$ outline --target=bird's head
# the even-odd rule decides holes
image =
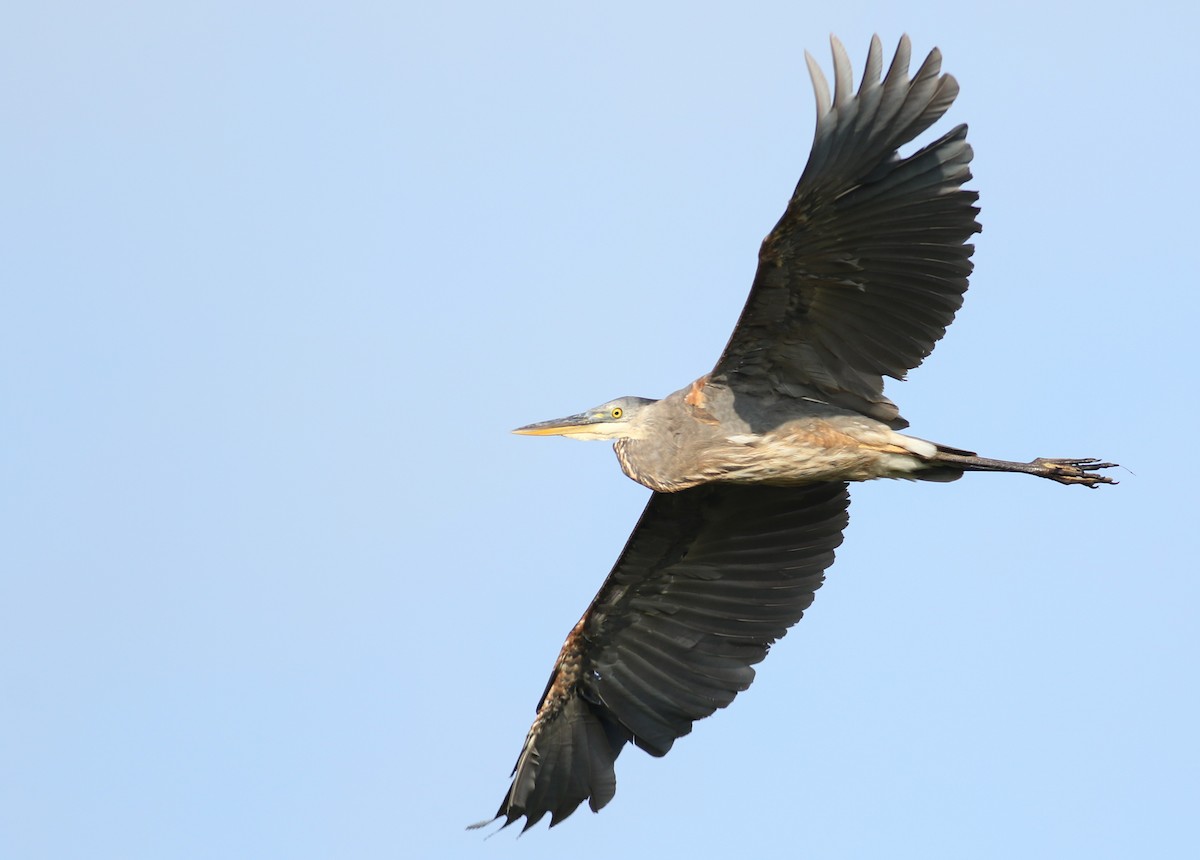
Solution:
[[[642,421],[646,413],[646,408],[658,401],[637,397],[622,397],[577,414],[524,426],[511,431],[517,434],[541,436],[550,435],[560,435],[583,440],[613,440],[621,438],[637,438],[641,436]]]

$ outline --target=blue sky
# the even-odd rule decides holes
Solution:
[[[984,13],[949,3],[588,4],[46,4],[10,9],[0,30],[0,162],[0,739],[0,856],[31,858],[559,857],[580,847],[617,856],[1173,857],[1193,843],[1200,792],[1196,544],[1190,352],[1197,318],[1195,12],[1178,4],[996,4]],[[951,485],[880,482],[854,488],[847,539],[813,608],[761,667],[756,685],[657,760],[630,749],[618,760],[618,796],[600,816],[581,811],[556,829],[484,838],[461,828],[495,810],[560,642],[605,576],[647,496],[621,474],[607,446],[510,436],[508,429],[625,395],[662,396],[710,369],[743,304],[761,238],[775,222],[806,160],[814,115],[803,49],[829,69],[828,33],[840,35],[859,71],[873,31],[890,50],[907,31],[919,56],[937,44],[963,92],[940,129],[968,121],[984,227],[965,310],[926,365],[889,390],[919,435],[1000,457],[1096,455],[1124,463],[1120,486],[1091,492],[1016,476],[973,475]]]

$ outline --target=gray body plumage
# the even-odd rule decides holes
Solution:
[[[887,424],[848,409],[813,399],[777,397],[768,402],[737,397],[727,384],[697,381],[690,387],[627,410],[628,425],[613,446],[623,471],[632,479],[658,492],[673,492],[712,481],[793,485],[823,480],[861,481],[879,477],[919,478],[926,472],[944,480],[945,470],[932,460],[938,446],[892,430]]]

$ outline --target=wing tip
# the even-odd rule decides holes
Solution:
[[[853,97],[853,75],[851,63],[848,53],[843,44],[836,35],[830,34],[831,50],[834,68],[834,108],[844,107]]]
[[[831,108],[830,93],[828,83],[818,62],[809,51],[805,50],[805,58],[813,88],[816,105],[818,124],[823,117],[828,114]]]
[[[593,812],[600,811],[616,794],[615,760],[629,737],[608,725],[610,721],[574,689],[563,700],[552,704],[548,713],[541,713],[528,734],[515,768],[510,786],[494,818],[468,825],[468,830],[479,829],[504,818],[501,831],[524,817],[523,834],[549,814],[551,828],[575,812],[586,798]]]

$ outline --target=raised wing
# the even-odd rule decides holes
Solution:
[[[810,158],[783,216],[761,246],[756,276],[745,309],[712,375],[735,389],[761,395],[812,396],[860,411],[899,428],[908,425],[883,393],[883,375],[900,379],[929,354],[959,310],[972,268],[970,236],[979,231],[975,192],[960,189],[971,178],[965,124],[903,159],[896,152],[945,114],[959,91],[953,76],[940,74],[941,54],[934,48],[911,81],[908,76],[911,45],[904,36],[885,78],[880,82],[883,49],[875,36],[859,91],[854,94],[850,62],[840,42],[832,38],[835,79],[832,103],[827,82],[813,58],[806,54],[817,102],[818,119]]]
[[[764,658],[771,644],[801,618],[842,540],[849,501],[845,483],[826,483],[797,487],[709,484],[670,494],[654,493],[621,555],[592,604],[566,639],[513,772],[514,779],[497,812],[507,826],[525,815],[527,829],[549,812],[552,826],[570,814],[586,799],[594,812],[606,805],[615,793],[614,761],[628,740],[655,756],[665,755],[677,738],[690,732],[694,722],[729,704],[755,677],[751,666]]]

